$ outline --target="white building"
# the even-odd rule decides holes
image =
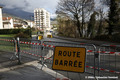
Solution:
[[[36,28],[40,29],[41,30],[45,30],[46,28],[50,28],[50,13],[45,10],[46,9],[40,8],[38,8],[34,10],[34,20]]]
[[[13,29],[14,27],[13,22],[13,18],[11,17],[3,17],[3,29]]]
[[[2,16],[2,7],[0,7],[0,29],[3,29],[3,25]]]
[[[35,27],[34,26],[34,21],[26,21],[31,28]]]

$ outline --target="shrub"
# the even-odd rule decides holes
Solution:
[[[115,42],[120,42],[120,33],[115,33],[117,34],[114,34],[110,36],[111,35],[105,35],[97,36],[93,39],[98,40],[108,41]]]
[[[97,36],[93,39],[98,40],[103,40],[108,41],[106,40],[111,40],[111,36],[107,35],[99,35],[101,36]]]
[[[0,29],[0,34],[17,34],[21,32],[25,33],[29,35],[30,35],[30,29]]]
[[[117,33],[112,36],[112,41],[120,42],[120,33]]]
[[[22,32],[19,33],[14,36],[16,39],[17,37],[22,38],[30,38],[30,36]]]

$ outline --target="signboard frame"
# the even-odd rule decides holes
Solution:
[[[84,73],[86,70],[85,71],[86,67],[85,69],[86,63],[86,48],[84,47],[76,47],[64,46],[55,46],[54,51],[53,57],[52,68],[54,70],[65,71],[74,72],[78,72],[76,73],[80,72],[78,73]],[[60,69],[54,69],[53,66],[54,61],[55,57],[55,51],[56,47],[61,47],[74,48],[81,48],[85,49],[85,50],[84,63],[84,71],[83,72],[77,71],[64,70]]]

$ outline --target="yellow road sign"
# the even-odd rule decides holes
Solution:
[[[86,48],[76,47],[55,47],[54,56],[53,62],[52,69],[57,70],[71,71],[74,72],[84,72],[85,68],[85,62],[86,52]]]

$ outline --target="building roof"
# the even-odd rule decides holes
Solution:
[[[3,20],[8,20],[12,19],[12,17],[3,17]]]

